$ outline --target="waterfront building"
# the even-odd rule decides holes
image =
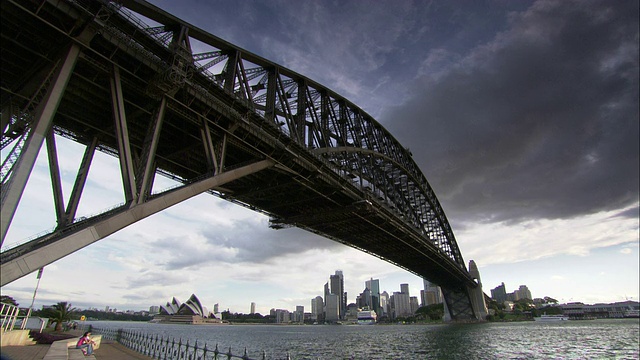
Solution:
[[[381,314],[378,315],[384,316],[388,316],[390,312],[390,301],[389,294],[385,291],[383,291],[380,295],[380,304]]]
[[[181,304],[175,297],[165,305],[160,307],[158,315],[154,316],[153,322],[164,323],[204,324],[207,323],[220,323],[221,319],[209,316],[208,310],[201,305],[200,301],[194,293],[186,302]]]
[[[414,314],[415,314],[419,307],[419,305],[418,300],[416,296],[412,296],[414,297],[410,297],[410,306],[412,316]]]
[[[288,310],[284,309],[277,309],[273,310],[272,308],[273,314],[274,314],[276,323],[289,323],[291,320],[290,312]]]
[[[341,270],[336,270],[334,275],[330,275],[330,287],[331,293],[338,296],[339,304],[339,318],[342,319],[345,317],[346,311],[346,294],[344,291],[344,279],[343,274]]]
[[[503,303],[503,302],[508,300],[505,285],[503,281],[500,285],[495,288],[491,290],[491,298],[495,300],[499,303]]]
[[[326,305],[327,300],[327,296],[332,293],[331,292],[329,288],[329,284],[327,281],[324,286],[324,296],[323,300]]]
[[[215,313],[219,313],[219,305],[220,304],[216,303],[213,308],[214,309],[213,312]]]
[[[160,310],[160,306],[154,305],[155,306],[150,306],[149,311],[150,314],[158,314]]]
[[[640,317],[640,304],[636,301],[628,301],[605,304],[601,303],[590,305],[584,304],[579,302],[575,302],[558,305],[563,309],[563,313],[570,317],[570,319],[581,319],[604,318],[636,318]],[[544,308],[540,310],[543,311]]]
[[[255,302],[251,302],[250,310],[250,314],[255,314],[256,310],[256,304]]]
[[[360,309],[358,305],[354,303],[351,303],[347,305],[346,318],[347,320],[355,322],[357,320],[357,316]]]
[[[371,278],[371,279],[365,282],[365,287],[369,289],[371,298],[370,302],[372,311],[373,309],[376,314],[380,314],[380,290],[379,279],[375,279]]]
[[[372,309],[372,301],[371,292],[369,288],[365,288],[361,294],[356,297],[356,306],[362,309],[366,308],[368,309]]]
[[[317,296],[317,297],[311,300],[311,314],[313,320],[319,321],[323,320],[324,306],[323,297],[319,296]]]
[[[339,303],[340,300],[337,294],[328,294],[326,298],[325,309],[325,321],[330,322],[334,322],[339,320],[340,318],[339,308],[340,304]]]
[[[413,315],[411,311],[410,296],[408,293],[400,292],[394,292],[390,299],[391,301],[393,318],[403,317],[407,317]]]
[[[526,285],[520,285],[519,289],[515,291],[517,294],[517,299],[515,300],[524,299],[528,299],[532,300],[533,298],[531,293]]]
[[[443,302],[443,297],[442,292],[440,287],[432,283],[425,279],[423,279],[424,290],[421,293],[421,305],[424,306],[436,304],[439,304]]]
[[[162,306],[161,304],[160,308],[160,313],[164,313],[171,314],[177,313],[181,305],[180,301],[174,297],[171,301],[166,303],[166,305]]]
[[[403,284],[400,284],[400,292],[405,294],[409,294],[409,284],[405,284],[407,283]]]
[[[297,307],[296,305],[296,310],[294,314],[294,318],[293,321],[297,323],[303,323],[304,321],[304,306],[302,306],[298,305]]]

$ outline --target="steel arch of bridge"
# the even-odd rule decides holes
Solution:
[[[2,3],[2,148],[13,146],[2,166],[2,238],[3,242],[39,148],[46,142],[50,161],[58,227],[50,233],[1,253],[3,270],[18,269],[12,277],[3,277],[2,285],[56,260],[52,257],[36,261],[29,255],[64,242],[74,243],[71,253],[132,223],[204,191],[269,215],[274,228],[297,226],[377,256],[442,286],[453,318],[474,318],[467,291],[476,285],[465,266],[449,222],[433,190],[408,151],[372,117],[346,99],[314,81],[216,37],[143,1],[62,1],[9,0]],[[126,203],[113,210],[88,219],[78,219],[75,215],[95,150],[115,155],[120,161]],[[63,203],[54,133],[86,145],[86,153],[68,204]],[[158,172],[184,184],[183,188],[152,195],[153,176]],[[154,27],[146,26],[132,11],[161,24]]]

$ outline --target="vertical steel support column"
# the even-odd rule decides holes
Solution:
[[[278,68],[273,69],[268,71],[267,88],[267,94],[265,108],[265,119],[269,122],[275,123],[276,115],[276,108],[275,104],[276,98],[276,90],[278,74]]]
[[[62,190],[58,159],[55,138],[53,130],[50,130],[46,138],[46,143],[48,155],[50,175],[51,179],[54,198],[54,204],[58,226],[62,225],[64,217],[65,211],[64,199]]]
[[[298,144],[305,144],[306,116],[307,101],[306,95],[307,89],[307,85],[305,80],[298,81],[297,111],[295,117],[295,124],[296,134],[295,134]]]
[[[201,120],[202,125],[200,130],[204,148],[206,158],[209,170],[214,172],[214,174],[218,174],[220,170],[215,150],[211,136],[210,129],[208,125],[208,121],[206,117],[202,117]]]
[[[88,177],[90,167],[98,142],[98,138],[94,137],[91,143],[87,147],[83,156],[70,197],[66,209],[65,214],[64,225],[67,225],[71,223],[75,217],[84,186]]]
[[[2,189],[6,196],[2,204],[0,214],[0,244],[3,243],[23,192],[45,138],[53,122],[54,116],[80,53],[80,47],[73,43],[66,55],[62,65],[55,75],[51,84],[45,96],[35,110],[33,128],[16,164],[7,187]]]
[[[150,137],[150,141],[145,141],[145,146],[149,148],[143,149],[143,153],[147,155],[146,158],[141,158],[140,161],[145,163],[144,171],[142,175],[142,178],[139,189],[137,203],[141,203],[145,201],[151,190],[151,186],[155,172],[155,157],[163,121],[165,116],[166,104],[166,97],[163,96],[158,108],[151,128],[147,136]]]
[[[322,135],[321,147],[327,147],[331,146],[331,139],[329,133],[329,116],[330,118],[329,110],[329,106],[330,100],[326,92],[321,92],[321,106],[320,123],[320,127],[319,131]]]
[[[233,95],[234,93],[236,76],[238,63],[240,56],[239,51],[235,50],[230,53],[227,62],[224,77],[224,90]]]
[[[112,76],[110,80],[112,98],[113,112],[119,149],[119,159],[121,170],[125,200],[127,204],[135,203],[137,197],[133,163],[131,150],[128,133],[124,103],[124,98],[122,90],[119,69],[117,65],[114,65]]]

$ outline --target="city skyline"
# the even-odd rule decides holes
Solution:
[[[486,293],[503,282],[511,289],[525,283],[535,296],[591,303],[639,300],[638,203],[638,2],[573,2],[569,1],[475,2],[464,6],[448,2],[378,2],[376,6],[349,0],[339,4],[315,2],[175,2],[156,0],[153,4],[217,36],[321,83],[352,101],[375,118],[410,151],[433,188],[449,220],[466,264],[473,259],[478,265]],[[40,306],[67,300],[77,306],[144,307],[175,295],[184,298],[195,292],[206,303],[228,304],[222,307],[244,312],[251,298],[260,314],[270,310],[262,306],[292,309],[316,296],[315,283],[326,283],[325,275],[340,269],[345,273],[345,292],[358,295],[364,282],[372,277],[384,284],[408,283],[414,297],[422,286],[422,279],[382,260],[298,229],[269,230],[267,217],[208,195],[202,195],[152,216],[90,246],[45,267],[35,304]],[[3,246],[10,246],[56,226],[46,154],[42,151]],[[113,157],[98,153],[77,214],[84,217],[108,209],[123,201],[119,166]],[[84,148],[59,137],[57,141],[65,197],[69,194]],[[35,273],[2,287],[2,293],[29,305],[36,285]],[[158,176],[153,189],[166,189],[176,184]]]

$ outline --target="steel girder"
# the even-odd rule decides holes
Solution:
[[[2,147],[20,142],[13,140],[29,132],[32,103],[60,57],[51,56],[73,42],[82,50],[51,127],[58,134],[121,159],[123,180],[128,202],[142,204],[150,197],[154,171],[186,184],[206,174],[218,174],[251,162],[270,159],[276,164],[263,176],[255,174],[209,192],[271,216],[274,224],[298,226],[368,252],[431,280],[475,286],[467,271],[451,227],[435,194],[409,152],[371,116],[338,94],[312,80],[207,33],[143,1],[70,1],[44,2],[25,0],[10,0],[3,3],[2,86]],[[349,227],[332,220],[331,212],[350,214],[353,222],[364,228],[371,224],[379,232],[370,234],[371,242],[348,233]],[[161,26],[147,27],[131,11],[158,22]],[[3,189],[10,176],[12,159],[3,165]],[[195,54],[190,46],[194,39],[206,48]],[[71,209],[63,224],[73,224],[73,213]],[[367,201],[367,211],[352,205]],[[420,261],[443,263],[438,265],[422,265]],[[18,145],[15,158],[19,157],[22,148]]]

